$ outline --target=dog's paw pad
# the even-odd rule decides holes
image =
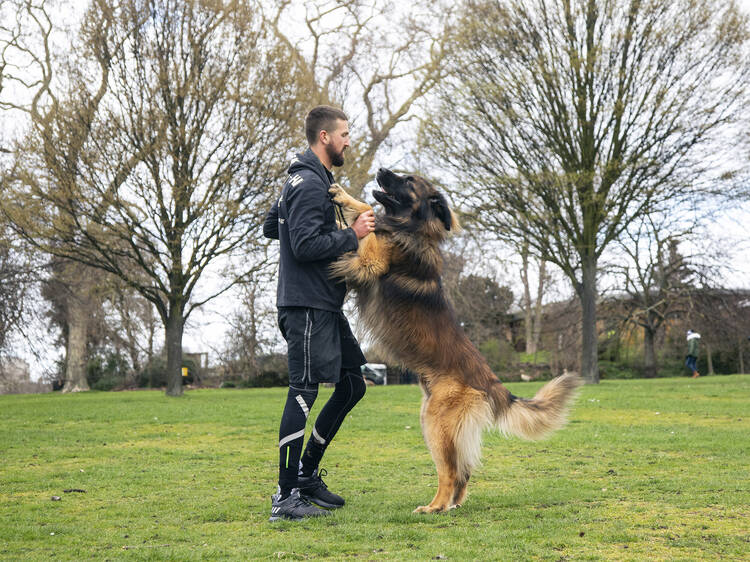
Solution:
[[[329,188],[328,193],[332,196],[335,201],[340,202],[337,200],[345,197],[346,193],[342,187],[338,184],[333,183]]]

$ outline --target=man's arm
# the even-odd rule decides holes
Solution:
[[[328,195],[326,190],[314,185],[306,185],[302,183],[295,188],[293,193],[289,193],[286,200],[288,215],[288,222],[291,248],[296,260],[303,262],[335,258],[348,252],[357,250],[359,239],[352,228],[324,233],[320,233],[325,223],[325,211],[328,200]]]
[[[278,201],[276,201],[268,212],[265,219],[263,227],[263,235],[267,238],[278,240],[279,239],[278,222]]]

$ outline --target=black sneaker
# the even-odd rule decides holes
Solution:
[[[344,506],[345,500],[340,496],[329,491],[326,486],[321,477],[327,475],[327,471],[323,468],[320,472],[316,469],[311,476],[306,477],[302,476],[298,476],[298,485],[301,497],[322,507],[335,509]]]
[[[268,520],[272,522],[280,519],[299,520],[308,517],[326,516],[329,512],[312,505],[306,500],[301,497],[299,490],[294,489],[286,499],[280,501],[280,494],[273,494],[271,498],[272,500],[271,516]]]

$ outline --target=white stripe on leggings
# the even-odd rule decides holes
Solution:
[[[299,404],[304,413],[306,420],[309,414],[309,410],[302,396],[298,394],[297,396],[296,394],[296,400]]]
[[[279,448],[283,447],[285,444],[298,438],[303,437],[304,437],[304,434],[305,430],[303,429],[299,431],[284,437],[284,438],[279,441]]]
[[[325,445],[326,441],[319,435],[315,427],[313,426],[312,434],[315,439],[319,444],[324,445]]]

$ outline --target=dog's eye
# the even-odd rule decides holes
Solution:
[[[412,194],[413,195],[417,192],[417,187],[415,182],[415,178],[412,176],[406,176],[404,184]]]

